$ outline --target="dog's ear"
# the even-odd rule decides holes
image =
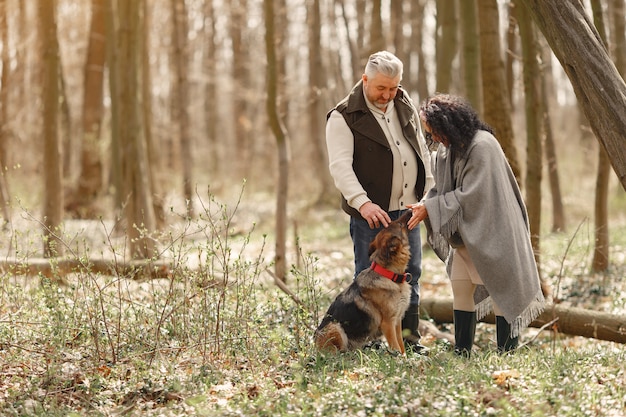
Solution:
[[[408,209],[397,219],[397,222],[403,224],[403,225],[407,225],[412,216],[412,210]]]

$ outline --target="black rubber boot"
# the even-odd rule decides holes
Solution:
[[[510,335],[511,331],[511,327],[510,325],[503,316],[496,316],[496,322],[497,344],[498,352],[504,353],[516,349],[518,345],[518,337],[512,338]]]
[[[421,335],[418,330],[419,322],[419,305],[411,304],[405,313],[402,322],[402,330],[405,349],[407,353],[411,353],[428,356],[428,348],[420,344]]]
[[[455,343],[454,352],[456,355],[468,358],[471,356],[471,350],[474,343],[476,324],[476,311],[471,312],[458,310],[454,310]]]

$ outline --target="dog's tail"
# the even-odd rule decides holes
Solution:
[[[318,349],[322,351],[334,352],[341,351],[346,351],[348,346],[348,339],[340,324],[332,322],[321,329],[318,329],[315,333],[315,343]]]

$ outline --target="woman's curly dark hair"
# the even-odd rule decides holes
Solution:
[[[493,134],[493,128],[481,120],[479,118],[477,113],[467,101],[461,97],[447,94],[435,94],[423,102],[420,106],[419,113],[420,117],[430,128],[435,135],[446,138],[449,143],[449,149],[456,155],[462,156],[473,138],[477,130],[484,130]]]

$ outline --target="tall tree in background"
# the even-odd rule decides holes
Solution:
[[[232,75],[234,88],[233,97],[233,109],[234,139],[236,154],[234,158],[237,173],[246,177],[249,173],[249,169],[251,156],[250,151],[251,147],[248,138],[251,122],[247,97],[248,90],[245,86],[249,86],[248,67],[248,48],[246,44],[245,33],[247,27],[248,7],[247,0],[232,0],[230,4],[230,16],[229,29],[232,45]]]
[[[429,96],[428,79],[428,74],[425,63],[426,62],[426,58],[423,46],[424,18],[424,0],[410,1],[411,29],[411,40],[410,44],[416,46],[417,62],[417,71],[411,71],[411,78],[416,72],[416,81],[413,87],[417,90],[419,101],[423,101]]]
[[[609,158],[603,146],[598,146],[598,160],[596,182],[594,212],[595,233],[593,257],[591,267],[592,271],[597,272],[606,271],[609,266],[609,235],[608,212],[608,203],[609,181],[611,170]],[[607,33],[603,15],[602,6],[599,0],[591,0],[591,4],[594,24],[604,44],[608,48]]]
[[[208,166],[209,173],[215,175],[220,169],[219,144],[218,140],[219,122],[214,103],[212,98],[217,96],[217,49],[216,16],[213,0],[206,0],[204,4],[204,20],[203,18],[204,31],[203,68],[207,78],[204,96],[210,99],[204,100],[204,112],[206,135],[210,150],[210,154]]]
[[[308,43],[309,61],[308,59],[309,92],[308,113],[309,131],[313,148],[312,162],[315,164],[314,171],[318,173],[321,186],[321,191],[317,199],[319,203],[328,203],[330,198],[334,199],[334,193],[328,192],[334,189],[334,184],[328,168],[328,161],[324,139],[325,109],[322,99],[327,89],[325,81],[322,59],[319,46],[321,42],[320,0],[312,0],[308,2],[307,11]]]
[[[522,179],[517,147],[515,143],[511,112],[510,95],[509,97],[499,26],[499,14],[497,0],[479,0],[478,5],[478,19],[480,23],[480,65],[482,73],[482,90],[484,110],[484,120],[494,128],[499,141],[516,178],[521,187]]]
[[[564,207],[562,197],[558,167],[558,159],[552,126],[551,111],[552,104],[554,93],[554,85],[552,73],[552,58],[550,49],[544,41],[540,46],[541,50],[541,99],[544,104],[544,108],[542,122],[542,126],[545,137],[545,150],[548,178],[550,187],[552,204],[552,232],[564,231],[566,227]]]
[[[581,2],[577,0],[562,0],[558,2],[549,2],[538,0],[521,0],[528,8],[533,18],[543,33],[570,80],[577,98],[589,122],[594,133],[606,150],[614,170],[622,186],[626,191],[626,139],[623,134],[626,130],[626,85],[603,45],[597,31],[587,15]]]
[[[105,19],[105,7],[104,0],[92,0],[92,11],[84,73],[83,107],[82,116],[82,137],[80,163],[80,173],[77,186],[68,199],[66,208],[80,217],[91,217],[95,214],[103,215],[102,210],[92,213],[97,206],[95,202],[103,189],[103,170],[100,146],[100,135],[103,113],[104,75],[106,52]]]
[[[386,49],[387,49],[387,39],[383,30],[382,17],[382,0],[372,0],[371,2],[372,8],[370,17],[369,40],[370,38],[369,47],[367,54],[368,56],[373,53]]]
[[[173,49],[173,62],[175,78],[172,105],[173,120],[176,125],[181,150],[180,154],[181,158],[183,194],[186,202],[186,213],[189,218],[194,217],[193,198],[193,156],[190,132],[189,107],[189,85],[187,73],[188,55],[188,46],[187,37],[188,33],[187,14],[184,0],[171,0],[173,31],[172,37]]]
[[[521,42],[522,54],[525,109],[527,149],[526,194],[526,201],[530,226],[531,240],[538,266],[540,266],[540,242],[541,208],[542,150],[541,128],[540,117],[542,110],[540,98],[540,73],[537,59],[538,55],[537,39],[533,23],[526,7],[522,4],[517,10],[518,24]]]
[[[109,92],[111,99],[111,120],[110,124],[111,138],[111,158],[110,181],[114,190],[113,200],[114,212],[119,213],[123,207],[124,200],[123,193],[121,157],[120,151],[121,145],[120,139],[121,135],[120,126],[120,95],[119,91],[120,77],[119,70],[118,41],[119,19],[117,9],[117,0],[105,0],[105,28],[108,41],[106,44],[106,60],[108,64],[108,70]]]
[[[119,10],[119,58],[117,62],[119,78],[119,110],[121,115],[119,128],[121,152],[120,152],[125,210],[126,230],[131,256],[140,259],[150,258],[156,255],[154,241],[150,234],[156,230],[156,220],[154,212],[149,152],[143,125],[141,95],[141,73],[142,58],[141,51],[142,9],[143,1],[122,1],[118,4]]]
[[[479,29],[477,19],[477,7],[476,0],[461,0],[459,4],[460,23],[463,54],[463,71],[465,91],[466,97],[479,114],[483,114],[483,97],[481,77],[481,47],[479,39]]]
[[[278,99],[277,95],[278,69],[280,65],[277,60],[275,40],[274,13],[273,0],[264,0],[265,34],[265,41],[267,60],[267,92],[266,107],[269,123],[276,140],[278,152],[278,174],[276,206],[276,235],[275,258],[275,276],[282,281],[286,280],[287,265],[286,260],[286,242],[288,187],[289,163],[290,156],[289,141],[286,129],[278,111]]]
[[[42,85],[44,161],[43,167],[44,185],[44,208],[43,212],[44,238],[43,253],[45,257],[61,256],[63,252],[59,234],[63,218],[62,158],[60,140],[58,132],[59,94],[59,55],[57,37],[55,1],[51,0],[39,2],[38,15],[41,40],[41,55],[44,61]]]
[[[10,198],[8,185],[6,179],[8,160],[7,156],[9,131],[8,130],[8,107],[9,103],[8,96],[8,86],[10,62],[8,35],[8,24],[7,17],[6,0],[0,0],[0,42],[2,46],[2,52],[1,56],[2,66],[2,71],[0,75],[0,175],[0,204],[4,223],[10,222],[10,213],[9,208]]]
[[[436,3],[437,8],[436,53],[436,92],[451,92],[452,80],[452,63],[456,54],[457,37],[456,14],[456,0],[438,0]]]

